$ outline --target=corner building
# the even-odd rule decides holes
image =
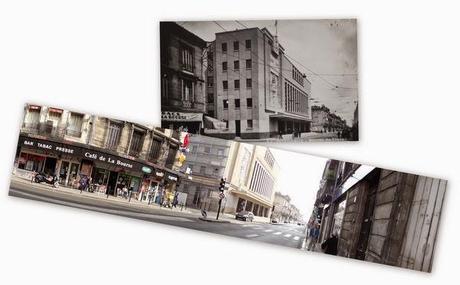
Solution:
[[[225,123],[225,128],[205,128],[206,135],[230,139],[237,137],[245,139],[260,139],[301,132],[308,132],[310,128],[309,99],[311,91],[311,83],[287,57],[284,49],[267,29],[251,28],[247,29],[216,33],[216,40],[208,45],[207,64],[207,100],[208,108],[207,115]]]

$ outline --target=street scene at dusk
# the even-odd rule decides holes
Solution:
[[[192,21],[160,22],[161,94],[162,127],[206,136],[250,142],[261,141],[267,142],[280,141],[357,141],[359,137],[357,40],[357,25],[354,19],[312,20],[210,21]]]
[[[321,253],[430,272],[434,256],[436,239],[447,182],[445,180],[330,159],[247,143],[203,136],[46,106],[27,104],[24,108],[24,120],[21,127],[9,192],[13,196],[192,229]]]

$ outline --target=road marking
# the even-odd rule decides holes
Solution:
[[[288,238],[292,236],[291,234],[287,234],[283,236],[286,237]]]
[[[245,238],[251,238],[259,236],[258,234],[250,234],[245,236],[247,237]]]
[[[281,232],[277,232],[273,233],[275,235],[279,235],[283,233]]]
[[[274,230],[270,229],[266,229],[268,230],[265,230],[265,232],[272,232]]]
[[[301,238],[299,236],[295,236],[294,239],[296,241],[297,241]]]

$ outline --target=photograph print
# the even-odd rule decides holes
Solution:
[[[10,196],[18,197],[191,229],[294,249],[303,254],[325,254],[427,272],[432,270],[438,232],[447,184],[446,180],[278,149],[244,142],[196,135],[115,118],[111,118],[55,107],[27,104],[24,110],[24,119],[20,129],[9,191]]]
[[[357,37],[357,23],[355,19],[323,19],[325,20],[194,21],[160,22],[161,92],[161,117],[162,127],[207,136],[245,141],[281,141],[355,141],[359,140]]]

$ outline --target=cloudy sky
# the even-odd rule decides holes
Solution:
[[[357,35],[356,20],[277,20],[277,26],[279,42],[285,49],[287,56],[295,60],[294,63],[301,71],[305,73],[312,84],[312,105],[318,105],[324,104],[333,112],[345,119],[350,126],[358,97]],[[275,20],[251,21],[240,20],[236,21],[202,21],[198,22],[188,21],[182,21],[176,22],[207,41],[215,40],[215,33],[232,30],[256,27],[262,28],[266,27],[272,34],[276,34]]]
[[[309,218],[316,198],[316,194],[319,188],[319,184],[323,173],[324,167],[328,159],[316,156],[270,148],[271,151],[280,167],[280,173],[278,179],[278,191],[284,194],[288,194],[291,198],[291,203],[300,209],[305,218]]]

